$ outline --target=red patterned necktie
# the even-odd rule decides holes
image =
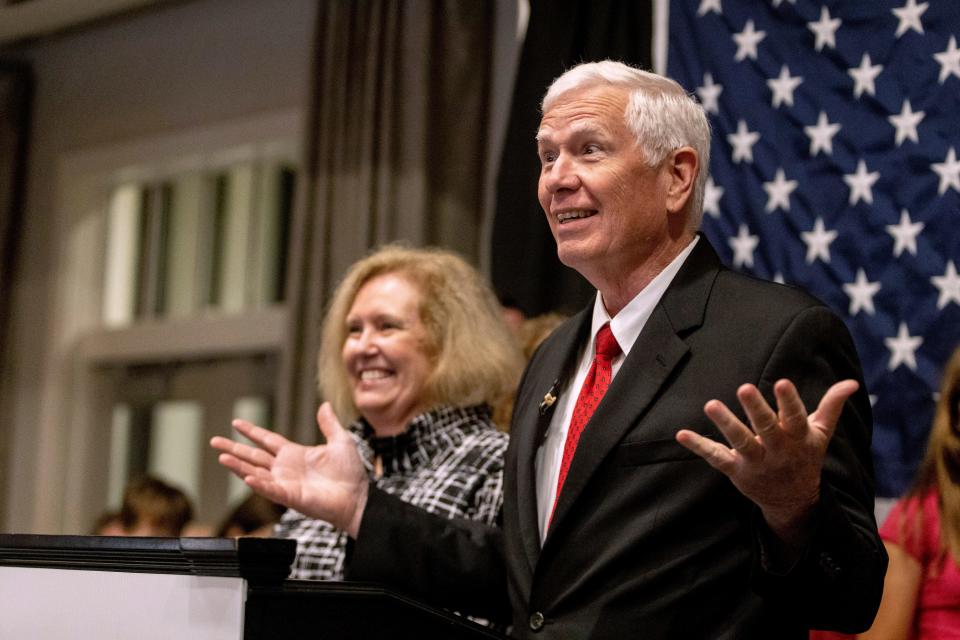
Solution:
[[[621,353],[621,349],[612,333],[608,321],[598,330],[595,343],[595,357],[584,381],[574,408],[565,443],[557,484],[556,496],[553,509],[555,510],[566,477],[573,459],[578,441],[584,429],[604,395],[610,383],[612,375],[612,360]]]

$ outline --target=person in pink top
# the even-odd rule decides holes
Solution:
[[[929,640],[960,639],[960,348],[956,348],[945,368],[940,395],[926,453],[912,487],[895,506],[879,530],[890,557],[880,609],[871,629],[859,638]]]

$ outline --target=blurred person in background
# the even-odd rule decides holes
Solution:
[[[535,351],[548,336],[568,318],[564,315],[556,312],[550,312],[528,318],[523,317],[513,331],[523,355],[524,366],[529,361]],[[494,421],[501,430],[508,432],[516,394],[509,394],[494,408]]]
[[[567,315],[551,312],[525,319],[521,324],[519,330],[519,339],[524,358],[528,361],[539,346],[549,335],[567,319]]]
[[[109,536],[121,536],[125,535],[123,526],[119,511],[108,510],[102,513],[95,521],[91,529],[90,535]]]
[[[960,638],[960,346],[953,353],[945,368],[935,415],[925,454],[912,487],[895,505],[879,531],[890,558],[880,608],[872,629],[858,637],[874,640],[884,639],[939,640]]]
[[[219,537],[271,537],[274,527],[285,511],[285,507],[256,494],[251,494],[242,501],[226,516],[217,529],[215,535]]]
[[[510,330],[513,334],[519,336],[520,331],[523,324],[526,319],[526,315],[516,300],[508,294],[499,294],[498,299],[501,309],[501,313],[505,322]]]
[[[119,516],[124,536],[179,537],[193,516],[193,508],[189,499],[183,491],[153,476],[144,476],[128,484],[124,494]]]

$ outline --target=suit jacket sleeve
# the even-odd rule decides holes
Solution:
[[[382,491],[371,484],[368,501],[353,549],[347,576],[349,580],[382,582],[398,588],[422,600],[501,623],[509,622],[510,615],[500,529],[480,522],[457,519],[451,520],[426,512]]]
[[[820,501],[815,516],[814,532],[799,561],[785,573],[775,573],[764,560],[762,540],[765,526],[757,510],[754,529],[758,552],[754,554],[754,587],[757,592],[790,609],[803,611],[810,628],[830,628],[851,632],[863,631],[870,626],[879,604],[886,564],[886,555],[878,533],[873,512],[874,482],[870,446],[872,421],[870,406],[853,342],[843,322],[825,307],[817,306],[801,311],[790,325],[772,354],[760,384],[761,391],[771,400],[773,383],[782,378],[791,379],[796,385],[808,410],[813,410],[827,389],[835,382],[847,378],[859,380],[862,387],[847,403],[830,444],[821,477]]]

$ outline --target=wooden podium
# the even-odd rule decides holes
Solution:
[[[425,605],[381,586],[356,583],[332,583],[286,580],[297,546],[293,540],[252,538],[142,538],[0,534],[0,638],[167,640],[172,637],[205,640],[271,640],[281,638],[311,638],[337,640],[368,640],[404,638],[467,640],[505,637],[450,613]]]

